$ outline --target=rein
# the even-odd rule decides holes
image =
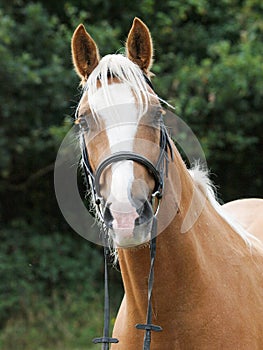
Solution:
[[[156,244],[157,224],[157,220],[155,215],[154,214],[153,221],[151,234],[150,249],[150,259],[151,257],[150,266],[150,270],[148,280],[148,302],[147,309],[146,324],[137,324],[135,327],[140,330],[144,330],[145,331],[144,342],[143,350],[150,350],[151,336],[151,332],[154,331],[159,332],[163,330],[160,326],[152,324],[152,306],[151,302],[152,298],[152,292],[154,280],[154,265],[156,253]]]
[[[100,178],[104,170],[110,165],[114,163],[126,160],[130,160],[143,165],[155,180],[155,186],[152,196],[153,218],[151,230],[150,251],[150,268],[148,280],[148,300],[146,322],[145,324],[138,324],[134,327],[145,332],[143,350],[150,350],[151,336],[152,331],[160,332],[163,328],[152,324],[152,292],[154,281],[154,265],[156,252],[157,228],[157,216],[164,188],[164,179],[168,174],[168,166],[169,164],[168,151],[173,161],[173,152],[171,143],[166,129],[163,123],[161,123],[160,130],[160,152],[159,157],[155,165],[147,158],[139,154],[129,151],[117,152],[104,159],[100,164],[94,173],[89,161],[89,157],[85,141],[84,132],[86,131],[82,129],[82,158],[85,177],[90,187],[94,203],[95,203],[99,217],[103,224],[104,234],[104,278],[105,282],[104,301],[104,328],[102,337],[93,339],[94,344],[102,343],[102,350],[108,350],[111,343],[119,343],[118,339],[109,337],[110,312],[109,307],[110,302],[109,298],[108,279],[108,260],[110,252],[107,246],[109,236],[108,232],[109,228],[105,223],[103,211],[103,199],[100,192]],[[152,85],[149,79],[145,77],[147,84],[153,89]]]
[[[94,338],[92,343],[96,344],[100,343],[104,345],[102,345],[102,350],[108,350],[109,348],[109,344],[113,343],[117,343],[120,341],[116,338],[109,337],[110,319],[110,300],[109,296],[108,279],[108,258],[110,254],[109,248],[107,246],[107,242],[106,242],[108,234],[107,232],[104,237],[105,241],[104,250],[104,321],[103,336],[99,338]]]

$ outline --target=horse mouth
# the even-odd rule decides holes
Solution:
[[[110,236],[112,239],[115,248],[131,248],[139,246],[149,242],[151,236],[150,231],[151,233],[151,227],[152,221],[148,221],[147,228],[145,224],[144,225],[143,231],[141,227],[135,227],[132,229],[111,229],[109,230]]]
[[[106,224],[109,229],[109,233],[115,247],[120,248],[126,248],[138,246],[144,244],[150,240],[150,237],[153,215],[152,207],[148,201],[146,201],[137,209],[133,208],[132,210],[128,211],[115,211],[109,208],[105,211],[104,215],[104,219]]]

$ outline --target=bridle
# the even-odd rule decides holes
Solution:
[[[126,160],[132,161],[144,166],[155,181],[155,186],[151,197],[152,207],[154,207],[151,231],[150,250],[150,269],[148,281],[148,301],[146,323],[136,325],[137,329],[145,330],[144,345],[142,350],[150,350],[151,336],[151,331],[162,331],[162,327],[152,324],[152,308],[151,303],[154,278],[154,266],[156,251],[157,221],[157,216],[164,188],[164,180],[168,173],[169,158],[168,153],[170,153],[170,157],[173,161],[173,152],[172,145],[165,127],[162,120],[160,126],[160,144],[159,142],[160,152],[156,164],[154,164],[148,159],[142,155],[131,151],[126,151],[116,152],[106,158],[100,163],[95,171],[93,171],[90,162],[85,140],[85,130],[80,126],[81,130],[82,150],[82,158],[84,173],[92,194],[93,201],[96,205],[98,215],[103,224],[104,233],[103,237],[104,241],[104,257],[105,279],[104,310],[104,329],[102,337],[93,339],[93,343],[102,343],[102,350],[109,350],[109,343],[118,343],[118,339],[109,337],[109,321],[110,317],[109,308],[108,273],[107,268],[108,260],[110,253],[108,246],[108,242],[109,236],[108,232],[109,228],[105,222],[104,213],[104,201],[101,195],[100,188],[100,179],[103,172],[106,168],[114,163]],[[153,87],[147,76],[144,76],[146,82],[153,91]]]

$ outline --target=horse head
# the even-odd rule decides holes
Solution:
[[[166,156],[168,137],[162,122],[162,110],[158,96],[154,92],[150,79],[153,50],[150,32],[144,23],[140,19],[135,18],[126,43],[126,55],[114,54],[100,58],[97,46],[82,24],[77,27],[72,38],[72,50],[73,62],[77,73],[81,78],[83,93],[76,112],[76,119],[80,126],[82,136],[82,146],[87,159],[86,161],[92,181],[99,208],[101,218],[108,227],[115,246],[122,247],[130,247],[144,243],[150,240],[151,227],[154,215],[158,206],[156,202],[161,195],[164,169],[164,160]]]

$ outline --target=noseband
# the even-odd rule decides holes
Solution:
[[[160,144],[159,142],[160,152],[156,165],[144,156],[131,151],[123,151],[114,153],[102,161],[97,168],[95,172],[93,171],[90,163],[84,136],[84,132],[82,129],[82,158],[85,177],[90,187],[94,203],[96,204],[97,212],[102,223],[105,229],[104,236],[105,279],[104,312],[104,328],[103,337],[94,339],[93,343],[102,343],[102,350],[109,350],[109,343],[117,343],[118,339],[109,337],[109,318],[110,320],[109,307],[108,276],[107,265],[109,254],[109,248],[107,247],[108,231],[105,221],[102,207],[104,202],[100,189],[100,179],[103,172],[107,167],[115,163],[129,160],[137,163],[145,167],[150,175],[152,176],[155,182],[155,186],[152,195],[152,205],[154,205],[154,200],[158,198],[158,204],[154,211],[151,233],[150,250],[150,269],[148,281],[148,302],[146,324],[136,324],[137,329],[145,330],[144,345],[142,350],[150,350],[151,336],[151,331],[161,331],[162,327],[151,324],[152,314],[152,308],[151,303],[154,278],[154,265],[156,250],[157,222],[156,216],[159,208],[160,200],[163,194],[164,186],[164,179],[168,174],[168,166],[169,162],[168,153],[173,161],[173,152],[171,142],[163,122],[161,122],[160,129]],[[146,83],[153,89],[152,85],[149,79],[145,76]]]
[[[159,157],[155,166],[150,160],[145,157],[141,155],[131,151],[123,151],[117,152],[113,154],[106,158],[100,163],[95,172],[94,173],[90,164],[89,157],[85,141],[84,134],[82,136],[82,156],[85,176],[91,188],[92,195],[93,199],[97,206],[98,211],[100,218],[104,222],[103,214],[100,206],[103,200],[101,195],[100,188],[100,179],[103,172],[107,167],[114,163],[127,160],[133,161],[145,167],[149,173],[155,180],[155,186],[153,192],[153,194],[159,198],[161,198],[163,193],[164,183],[164,179],[165,175],[167,175],[169,159],[168,156],[168,149],[173,158],[173,153],[171,143],[166,129],[163,123],[160,128],[160,150]]]

